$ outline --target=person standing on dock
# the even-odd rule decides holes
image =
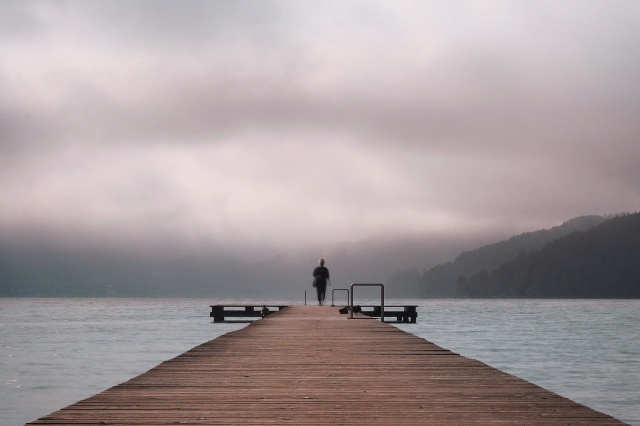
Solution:
[[[318,298],[319,305],[322,306],[324,302],[327,284],[328,281],[330,284],[329,270],[324,266],[325,262],[324,258],[320,258],[319,265],[313,271],[313,278],[314,276],[313,284],[316,289]]]

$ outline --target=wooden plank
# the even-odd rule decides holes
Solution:
[[[255,322],[244,328],[205,343],[126,382],[30,423],[34,425],[84,425],[95,424],[147,425],[186,424],[202,425],[245,424],[252,425],[275,424],[320,425],[353,423],[378,425],[397,424],[541,424],[594,425],[623,424],[615,419],[475,360],[463,357],[418,337],[373,319],[349,320],[346,315],[339,315],[337,307],[292,306]]]

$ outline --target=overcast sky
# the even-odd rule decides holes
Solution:
[[[18,0],[0,2],[0,229],[5,235],[29,232],[106,241],[154,241],[167,238],[184,245],[210,244],[247,251],[292,249],[310,243],[323,244],[381,238],[494,232],[501,236],[553,226],[578,215],[640,211],[640,1],[598,1],[264,1],[38,1]]]

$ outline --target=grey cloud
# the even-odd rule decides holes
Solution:
[[[426,3],[282,2],[102,2],[9,2],[3,6],[14,23],[0,43],[11,59],[0,64],[0,136],[1,164],[0,193],[8,206],[0,216],[6,229],[27,217],[43,226],[94,235],[144,234],[144,239],[210,240],[246,248],[254,243],[281,247],[319,237],[350,241],[383,234],[497,230],[502,223],[514,232],[556,224],[579,214],[600,214],[640,208],[637,186],[639,90],[636,79],[640,57],[636,48],[638,7],[628,3],[566,2]]]
[[[260,35],[252,41],[263,39],[270,33],[276,33],[278,26],[272,24],[286,17],[283,8],[275,1],[211,2],[199,0],[191,1],[189,5],[173,0],[143,0],[134,2],[120,1],[91,1],[63,0],[54,4],[44,1],[25,1],[19,6],[9,5],[5,7],[15,17],[19,17],[20,21],[13,26],[17,28],[33,29],[39,27],[49,30],[61,31],[76,36],[83,34],[87,39],[95,42],[102,48],[109,48],[111,44],[122,45],[138,45],[144,47],[165,46],[200,47],[204,44],[218,41],[223,42],[233,41],[233,37]]]
[[[0,33],[6,39],[19,40],[23,38],[31,38],[43,34],[42,22],[34,12],[33,8],[37,2],[26,0],[21,2],[7,1],[0,3]]]
[[[590,79],[572,90],[571,74],[583,72],[576,64],[546,63],[543,69],[526,70],[529,55],[535,59],[537,53],[530,42],[517,51],[518,46],[489,44],[468,40],[449,55],[437,55],[428,67],[421,65],[422,60],[405,58],[404,68],[395,68],[384,60],[374,63],[370,53],[356,55],[356,60],[337,55],[344,63],[319,62],[314,69],[313,53],[304,52],[304,47],[316,49],[323,44],[321,39],[299,47],[275,43],[273,55],[251,44],[224,51],[215,42],[212,49],[203,49],[200,57],[181,65],[173,62],[186,60],[171,44],[145,49],[143,43],[130,52],[122,45],[123,56],[114,53],[105,57],[108,67],[102,76],[72,75],[65,81],[50,81],[66,88],[65,97],[72,103],[67,106],[90,126],[101,119],[113,123],[98,130],[115,132],[117,137],[138,139],[150,135],[186,140],[191,133],[194,137],[231,132],[249,127],[274,127],[306,126],[322,131],[327,128],[363,131],[363,139],[382,134],[398,143],[470,144],[487,139],[487,145],[506,142],[505,134],[527,132],[553,118],[567,114],[566,107],[557,98],[568,90],[591,91]],[[254,21],[271,22],[273,14],[252,3],[217,6],[201,2],[189,9],[172,2],[158,2],[153,9],[144,2],[125,7],[118,3],[92,3],[95,10],[86,14],[109,33],[121,19],[134,25],[154,40],[163,40],[165,22],[195,22],[177,32],[176,37],[210,27],[199,20],[209,16],[219,16],[243,34],[261,34],[261,25],[253,25]],[[336,67],[343,67],[328,84],[326,93],[310,92],[315,74]],[[332,46],[333,50],[357,48],[352,39],[346,38],[343,46]],[[111,80],[109,74],[119,76],[113,89],[97,88]],[[137,67],[117,62],[129,60],[144,57]],[[70,127],[75,134],[82,123],[70,121]],[[558,86],[558,68],[565,74],[560,77],[567,87]],[[113,36],[125,42],[128,38],[116,31]],[[366,51],[377,48],[369,43],[362,46]],[[381,54],[390,53],[394,46],[389,44]],[[267,10],[279,10],[274,4],[268,4]],[[595,65],[599,61],[597,56],[590,60]]]

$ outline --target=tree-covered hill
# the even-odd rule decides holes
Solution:
[[[540,250],[545,244],[574,232],[587,230],[606,221],[602,216],[590,215],[575,218],[567,221],[560,225],[547,230],[542,230],[526,233],[511,237],[510,239],[482,247],[475,250],[463,252],[454,261],[436,266],[424,272],[416,279],[417,271],[412,275],[407,271],[397,273],[389,279],[397,282],[400,278],[413,277],[415,281],[412,287],[417,288],[419,297],[456,297],[456,282],[460,276],[466,277],[482,270],[491,271],[504,263],[517,258],[520,253]]]
[[[493,270],[483,269],[469,276],[459,276],[456,286],[455,297],[516,297],[561,298],[640,298],[640,213],[618,216],[588,230],[580,232],[577,231],[549,243],[538,251],[522,252],[515,259],[505,263]]]

